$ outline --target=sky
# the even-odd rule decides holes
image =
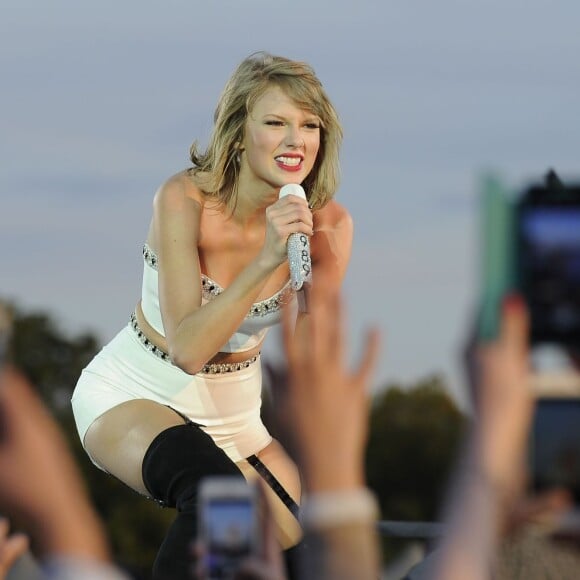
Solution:
[[[373,389],[395,382],[408,385],[433,373],[442,373],[459,401],[464,393],[458,354],[476,301],[479,283],[478,212],[481,177],[491,171],[515,192],[553,167],[567,181],[579,177],[580,110],[580,5],[576,0],[386,1],[296,0],[288,4],[253,0],[162,1],[102,0],[98,2],[5,0],[0,7],[0,118],[0,239],[3,249],[0,296],[14,300],[25,310],[48,310],[67,333],[93,331],[104,343],[126,323],[141,290],[141,250],[147,231],[154,191],[169,176],[187,166],[189,145],[195,140],[206,143],[217,98],[232,70],[245,56],[260,49],[311,63],[339,112],[346,133],[341,156],[342,180],[336,199],[350,210],[356,227],[353,251],[344,289],[353,362],[367,326],[376,324],[383,334],[383,345]],[[275,356],[278,339],[273,332],[264,353]]]

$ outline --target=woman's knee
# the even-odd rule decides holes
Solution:
[[[161,432],[150,445],[144,457],[142,471],[143,481],[151,496],[165,505],[178,508],[179,511],[190,511],[196,506],[198,485],[202,479],[209,476],[231,476],[242,477],[242,473],[236,465],[227,455],[199,426],[190,423],[171,427]]]

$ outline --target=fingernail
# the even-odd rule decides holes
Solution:
[[[513,292],[505,295],[502,301],[502,310],[507,311],[511,311],[523,308],[524,302],[522,298],[519,294]]]

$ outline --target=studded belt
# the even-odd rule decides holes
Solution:
[[[206,363],[198,373],[205,374],[221,374],[239,371],[247,368],[258,360],[260,353],[259,353],[246,360],[232,363]],[[130,318],[129,325],[135,333],[138,339],[145,348],[155,356],[171,364],[170,356],[164,351],[152,343],[142,331],[138,323],[135,313],[133,312]]]

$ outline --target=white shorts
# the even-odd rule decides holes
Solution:
[[[109,343],[104,347],[83,371],[72,396],[72,406],[78,432],[82,442],[89,427],[100,415],[123,402],[136,399],[147,399],[169,406],[199,425],[232,460],[237,462],[265,448],[273,440],[260,419],[261,395],[261,366],[259,357],[246,368],[228,373],[189,375],[169,362],[161,359],[150,352],[139,340],[131,327],[127,326]]]

